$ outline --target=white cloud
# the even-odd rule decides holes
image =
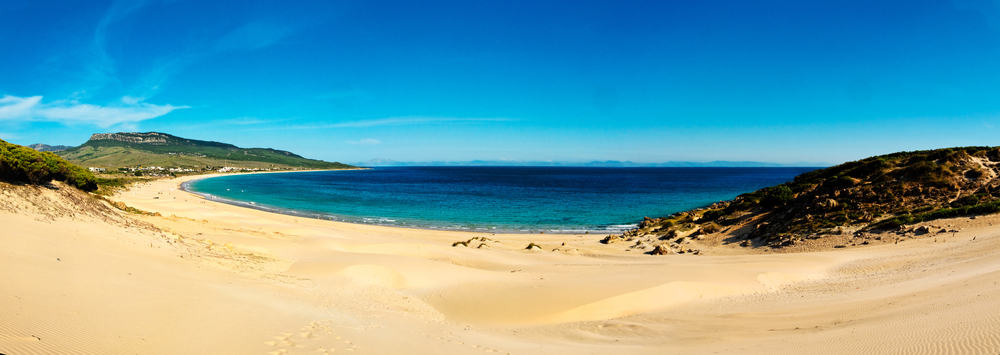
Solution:
[[[445,123],[480,122],[500,122],[517,121],[517,119],[503,118],[472,118],[450,117],[435,117],[414,116],[410,117],[398,117],[370,120],[352,121],[327,124],[299,126],[292,128],[305,129],[331,128],[373,127],[377,126],[407,125],[422,124]]]
[[[381,141],[375,139],[367,138],[366,139],[362,139],[357,141],[347,141],[347,143],[357,145],[376,145],[381,143]]]
[[[59,122],[65,124],[91,124],[104,128],[115,125],[124,124],[132,124],[161,116],[178,109],[190,108],[187,106],[159,105],[145,103],[138,99],[126,96],[121,99],[121,104],[116,106],[101,106],[64,100],[47,103],[41,103],[42,96],[20,97],[5,95],[0,100],[0,120],[25,121],[44,121]]]
[[[246,116],[216,121],[219,123],[225,124],[242,125],[259,125],[278,122],[286,121],[288,119],[263,119],[255,117]]]

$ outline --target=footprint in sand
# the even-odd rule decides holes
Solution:
[[[269,353],[277,355],[284,354],[289,354],[289,347],[312,349],[315,353],[324,354],[334,353],[338,350],[345,351],[357,351],[361,348],[350,340],[345,339],[335,333],[333,328],[330,327],[332,321],[314,321],[306,325],[299,328],[299,332],[295,333],[280,333],[280,335],[272,337],[276,341],[268,341],[264,344],[271,346],[281,348]],[[332,336],[331,338],[323,342],[324,334]]]

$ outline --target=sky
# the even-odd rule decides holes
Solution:
[[[912,1],[345,1],[0,1],[0,138],[17,144],[79,145],[101,132],[156,131],[189,138],[288,150],[310,158],[351,163],[377,158],[401,161],[445,161],[486,160],[579,162],[614,160],[646,163],[713,160],[835,164],[890,152],[976,145],[1000,145],[1000,3],[996,0]]]

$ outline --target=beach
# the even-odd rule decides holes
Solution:
[[[625,250],[621,245],[599,243],[602,236],[590,234],[502,234],[398,228],[346,223],[274,213],[216,202],[179,189],[180,184],[198,176],[141,183],[108,199],[151,214],[131,214],[94,205],[82,212],[83,198],[66,187],[48,188],[5,185],[0,214],[0,354],[210,353],[217,354],[319,354],[339,352],[374,354],[646,354],[685,353],[797,354],[801,353],[1000,354],[1000,215],[934,221],[957,232],[922,236],[898,242],[837,249],[825,248],[799,253],[742,253],[735,245],[694,254],[654,256]]]

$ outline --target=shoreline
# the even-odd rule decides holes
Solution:
[[[509,229],[465,228],[438,227],[428,226],[408,226],[392,224],[367,223],[344,219],[334,219],[330,216],[341,218],[344,216],[328,215],[319,213],[276,207],[257,205],[251,201],[243,201],[230,199],[191,190],[189,185],[194,181],[225,176],[276,173],[287,173],[327,171],[366,170],[373,168],[356,169],[318,170],[300,171],[256,172],[232,174],[217,174],[195,175],[199,178],[188,179],[179,183],[177,189],[191,194],[210,199],[216,202],[273,213],[285,215],[295,215],[300,217],[354,224],[410,229],[437,231],[450,231],[501,234],[544,234],[567,235],[585,234],[590,235],[619,234],[627,230],[638,228],[639,223],[613,225],[621,227],[614,229],[557,229],[513,230]],[[390,217],[379,217],[381,221]]]

